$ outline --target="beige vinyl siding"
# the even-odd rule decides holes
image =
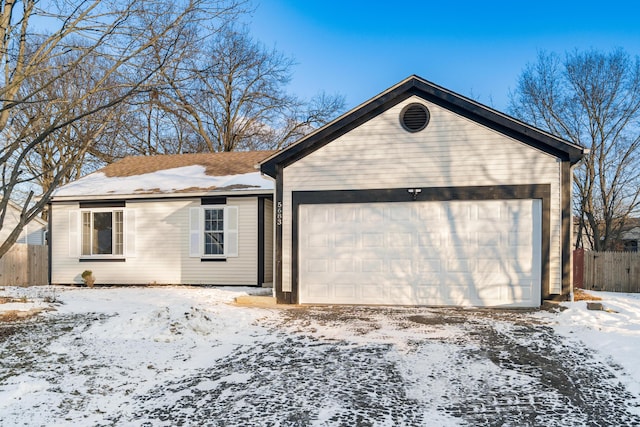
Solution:
[[[411,97],[323,147],[285,168],[283,178],[283,291],[291,291],[291,191],[298,191],[430,187],[535,184],[551,184],[551,225],[550,292],[561,293],[560,192],[560,176],[561,164],[555,157],[500,134],[461,116],[416,97]],[[427,104],[431,114],[430,122],[425,130],[415,133],[405,132],[398,119],[403,107],[412,102]]]
[[[273,202],[270,200],[265,200],[264,211],[264,261],[265,265],[264,278],[264,283],[273,283],[273,272],[274,250],[274,219]]]
[[[200,206],[200,199],[176,199],[127,201],[125,211],[135,210],[135,256],[125,254],[126,262],[88,261],[80,262],[78,257],[71,257],[69,253],[69,212],[79,210],[79,203],[54,203],[52,209],[53,234],[52,239],[52,284],[82,283],[80,275],[84,270],[92,270],[98,284],[200,284],[223,285],[256,285],[257,271],[257,199],[253,197],[240,198],[227,198],[227,206],[238,206],[239,234],[239,256],[216,262],[202,262],[200,258],[189,258],[189,208]],[[131,234],[125,234],[125,239],[131,239]]]
[[[187,255],[183,260],[182,267],[183,283],[200,284],[233,285],[250,285],[255,286],[257,282],[257,238],[258,234],[257,219],[257,198],[253,197],[244,198],[227,198],[227,206],[238,206],[238,257],[229,257],[223,262],[204,262],[199,258],[188,258],[188,240],[184,239],[184,250]],[[185,223],[188,224],[188,218],[185,217]]]

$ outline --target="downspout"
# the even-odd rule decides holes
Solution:
[[[46,239],[44,240],[47,245],[48,261],[48,285],[52,285],[52,243],[51,245],[52,239],[52,203],[50,202],[47,204],[48,208],[47,229],[45,235]]]

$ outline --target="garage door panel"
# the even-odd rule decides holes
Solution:
[[[476,237],[473,233],[463,230],[457,229],[451,231],[447,236],[447,244],[449,248],[455,248],[456,251],[460,251],[459,247],[460,248],[468,248],[471,246],[477,246],[476,241]]]
[[[380,224],[384,221],[384,208],[380,207],[366,206],[361,207],[361,219],[363,223],[367,223]]]
[[[334,296],[337,298],[347,298],[355,299],[358,294],[358,287],[356,283],[335,283],[334,287]]]
[[[361,271],[364,273],[382,273],[384,270],[384,260],[378,259],[369,258],[367,259],[363,259],[361,264],[362,266]]]
[[[493,257],[491,258],[477,258],[477,267],[476,271],[479,273],[487,273],[500,274],[504,272],[504,262],[499,259]]]
[[[329,284],[322,282],[307,281],[306,286],[307,284],[306,294],[309,299],[318,299],[326,301],[330,296],[329,288]]]
[[[504,214],[505,206],[502,204],[498,204],[493,206],[485,205],[479,205],[476,207],[477,211],[477,219],[482,220],[498,220],[503,218]]]
[[[350,273],[358,271],[356,265],[358,261],[352,258],[345,259],[336,259],[334,262],[334,271],[338,273]]]
[[[412,221],[412,210],[411,206],[404,204],[396,204],[389,207],[389,218],[393,221]]]
[[[409,277],[413,274],[413,270],[412,259],[390,259],[389,262],[389,271],[392,275],[392,277],[397,277],[402,278]]]
[[[510,247],[522,247],[527,248],[532,245],[532,237],[530,234],[510,232],[508,239],[508,243]]]
[[[499,231],[494,231],[492,232],[477,232],[475,237],[477,242],[477,245],[485,250],[488,248],[501,248],[505,241],[504,234]]]
[[[305,261],[306,272],[307,271],[311,273],[329,273],[329,260],[325,259],[310,259]]]
[[[307,246],[310,248],[329,248],[329,235],[325,234],[309,234],[307,241]]]
[[[388,246],[392,248],[409,248],[413,247],[412,234],[407,232],[400,233],[389,233],[386,237],[388,242]]]
[[[357,234],[336,234],[335,236],[334,243],[336,248],[353,248],[357,247]]]
[[[441,245],[441,237],[440,233],[426,233],[422,232],[417,234],[418,237],[417,242],[418,247],[435,247],[439,248]]]
[[[418,271],[423,277],[427,273],[441,272],[441,259],[430,259],[422,257],[419,263],[419,267]]]
[[[494,305],[535,306],[539,304],[540,286],[540,202],[531,200],[383,203],[362,204],[300,205],[299,256],[299,281],[300,303],[422,304],[427,305]]]
[[[473,261],[467,258],[449,258],[446,262],[446,269],[447,273],[453,274],[457,277],[456,273],[461,273],[472,272],[474,266]]]
[[[374,233],[366,232],[361,234],[362,246],[364,248],[374,248],[378,247],[383,248],[385,242],[383,233]]]
[[[324,223],[326,224],[329,223],[330,208],[323,208],[318,205],[318,209],[314,209],[308,212],[308,218],[307,223],[317,224]]]
[[[468,303],[469,299],[469,288],[466,286],[450,286],[442,290],[444,291],[442,293],[444,305],[464,305]]]
[[[417,299],[425,304],[429,304],[429,301],[439,300],[443,300],[442,290],[439,285],[423,285],[416,286],[416,295]]]
[[[433,204],[428,205],[422,204],[417,209],[418,215],[418,219],[425,221],[432,221],[439,222],[443,216],[442,211],[443,211],[441,206]]]
[[[446,205],[446,212],[447,220],[451,223],[456,223],[462,220],[467,220],[471,219],[471,205],[465,202],[451,202]]]
[[[335,222],[339,223],[344,222],[355,222],[359,217],[360,208],[356,207],[348,207],[343,206],[335,208],[334,215]]]

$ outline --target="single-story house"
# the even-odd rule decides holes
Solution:
[[[453,305],[520,307],[538,307],[543,299],[567,299],[571,290],[571,210],[572,168],[583,156],[586,150],[416,76],[411,76],[262,162],[260,171],[275,179],[276,257],[275,288],[277,300],[281,303]]]
[[[98,284],[194,284],[264,286],[273,283],[273,180],[262,176],[255,165],[274,152],[267,151],[128,157],[60,188],[53,195],[50,206],[50,270],[51,284],[82,284],[82,271],[91,270]]]
[[[39,217],[35,217],[28,223],[24,227],[16,242],[15,243],[41,246],[46,244],[46,239],[47,221]],[[0,243],[5,241],[20,221],[20,216],[22,212],[22,208],[10,200],[7,205],[7,209],[2,227],[0,230]]]
[[[571,284],[571,208],[572,168],[583,156],[586,150],[416,76],[411,76],[281,151],[127,158],[57,190],[52,201],[52,283],[79,283],[82,270],[93,270],[97,283],[141,284],[146,283],[257,285],[273,282],[278,303],[449,305],[536,307],[545,299],[567,299]]]

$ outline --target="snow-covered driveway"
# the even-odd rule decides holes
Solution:
[[[583,303],[565,304],[570,308],[563,313],[419,308],[321,307],[266,309],[233,306],[228,302],[250,289],[160,287],[92,289],[54,288],[6,289],[0,293],[53,298],[63,303],[55,306],[57,310],[28,321],[0,324],[0,425],[132,425],[136,426],[179,425],[270,426],[351,425],[439,425],[640,425],[640,369],[634,366],[640,344],[640,298],[605,294],[616,313],[585,311]]]

